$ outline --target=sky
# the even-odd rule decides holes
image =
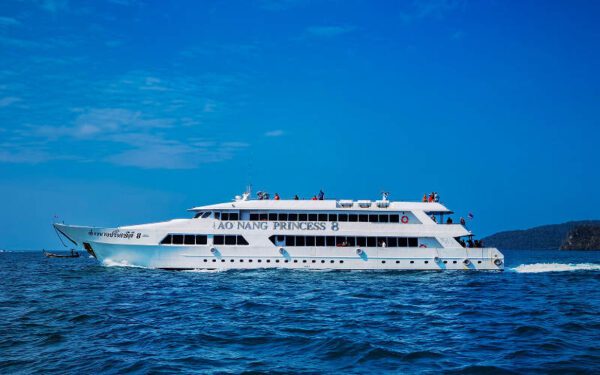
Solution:
[[[50,222],[111,227],[189,217],[189,207],[228,201],[252,184],[254,190],[309,198],[323,188],[328,198],[378,199],[382,191],[389,191],[391,200],[419,200],[425,192],[436,191],[457,218],[473,212],[471,227],[480,237],[500,231],[575,220],[599,218],[600,52],[600,1],[472,1],[460,0],[386,1],[349,0],[137,1],[3,0],[0,4],[0,228],[0,249],[60,248]]]

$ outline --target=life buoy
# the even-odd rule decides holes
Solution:
[[[216,247],[215,249],[214,247],[210,249],[211,253],[215,254],[217,252]]]
[[[494,263],[497,266],[501,266],[503,263],[504,262],[500,259],[496,259],[495,258]]]
[[[435,258],[434,256],[434,261],[435,263],[439,263],[440,262],[440,258],[436,256]]]
[[[401,222],[404,224],[408,223],[409,221],[409,220],[408,216],[402,216],[401,218]]]
[[[286,252],[284,248],[282,247],[280,247],[279,250],[280,254],[282,254],[282,255]]]
[[[420,244],[419,247],[422,248],[427,248],[427,245],[423,244]]]
[[[363,253],[363,250],[361,249],[357,249],[356,252],[359,256],[360,255]]]
[[[464,259],[463,262],[463,263],[465,266],[469,266],[471,263],[472,262],[468,259]]]

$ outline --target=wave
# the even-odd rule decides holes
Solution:
[[[510,270],[518,273],[533,273],[556,272],[579,271],[600,271],[600,264],[588,263],[571,264],[551,263],[537,263],[533,264],[522,264]]]
[[[109,258],[105,258],[102,262],[104,266],[111,267],[121,267],[142,268],[147,268],[142,266],[141,266],[129,263],[130,262],[124,261],[116,261]]]

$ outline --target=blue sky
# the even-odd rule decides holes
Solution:
[[[0,3],[0,203],[1,249],[48,249],[59,245],[50,226],[55,214],[69,224],[113,226],[187,217],[186,207],[229,200],[250,182],[259,190],[310,197],[322,188],[329,197],[375,199],[386,189],[394,200],[418,200],[424,192],[438,191],[446,204],[460,215],[476,214],[472,226],[480,234],[570,220],[598,218],[600,181],[598,148],[600,117],[600,3],[593,1],[366,1],[258,0],[236,1],[146,1],[123,0],[84,2],[61,0],[8,0]]]

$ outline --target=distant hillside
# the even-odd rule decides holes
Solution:
[[[584,226],[589,226],[600,229],[600,221],[596,220],[592,221],[576,221],[559,224],[541,226],[524,230],[519,230],[500,232],[482,239],[485,245],[502,249],[531,249],[535,250],[550,249],[560,249],[563,244],[569,244],[568,239],[570,232],[576,228]],[[585,249],[591,249],[585,245],[590,241],[581,237],[586,233],[593,233],[588,231],[577,234],[577,240],[566,246],[565,249],[575,249],[575,247]]]
[[[581,224],[583,225],[578,225],[571,229],[567,235],[567,237],[561,246],[561,250],[600,250],[600,224]]]

